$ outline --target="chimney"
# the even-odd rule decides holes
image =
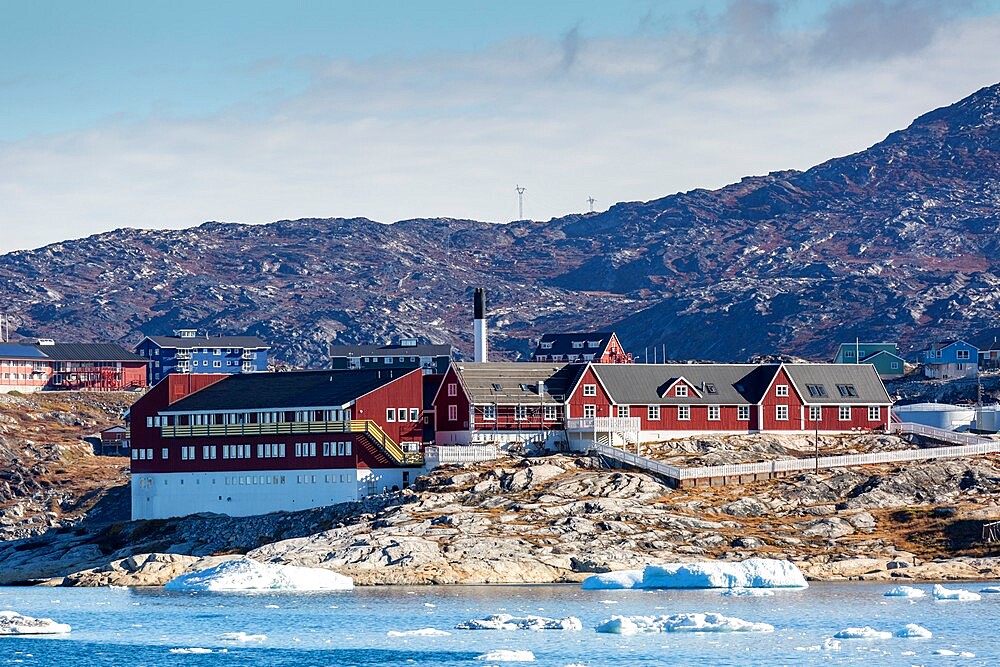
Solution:
[[[485,289],[481,287],[476,287],[474,294],[474,362],[484,362],[488,360],[487,336],[486,323],[486,294]]]

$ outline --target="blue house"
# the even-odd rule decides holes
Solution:
[[[199,335],[196,329],[180,329],[174,331],[174,336],[146,336],[135,348],[137,354],[148,359],[148,384],[151,386],[171,373],[222,373],[235,374],[267,371],[269,345],[254,336],[215,336]]]
[[[901,377],[905,372],[904,360],[899,354],[898,346],[894,343],[870,343],[857,342],[853,343],[841,343],[832,363],[845,364],[856,363],[870,364],[874,365],[880,377],[886,379]]]
[[[967,378],[974,378],[978,376],[979,349],[963,340],[945,340],[938,342],[919,352],[919,360],[924,366],[924,373],[926,377],[940,379]]]

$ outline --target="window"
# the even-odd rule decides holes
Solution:
[[[788,405],[776,405],[776,411],[775,416],[778,421],[788,421]]]
[[[600,347],[600,341],[588,341],[587,345],[588,345],[589,348],[595,348],[595,349]]]
[[[838,384],[837,388],[841,397],[857,397],[858,395],[857,391],[854,385],[848,384]]]
[[[524,421],[527,417],[527,410],[526,406],[518,405],[514,407],[514,421]]]
[[[718,394],[717,389],[715,385],[711,383],[706,383],[705,385],[705,389],[708,394]]]
[[[397,408],[397,421],[401,422],[405,422],[407,419],[407,408]]]
[[[596,396],[596,384],[583,384],[583,396]]]
[[[707,410],[708,416],[708,420],[712,421],[716,421],[721,419],[721,411],[720,406],[714,405],[710,405]]]
[[[394,408],[387,408],[386,413],[386,422],[396,422],[396,412]]]
[[[221,361],[217,360],[215,361],[213,361],[213,367],[221,367]]]
[[[658,421],[660,418],[660,405],[649,405],[647,411],[647,416],[649,420],[654,421]]]
[[[848,358],[854,358],[855,353],[854,350],[846,350],[845,353],[845,357]]]
[[[447,386],[447,395],[451,397],[457,396],[457,383],[449,383]]]
[[[584,341],[573,341],[572,344],[572,348],[577,349],[582,349],[584,345]]]
[[[167,460],[169,456],[169,449],[167,448],[162,448],[161,451],[161,457],[163,460]]]
[[[690,420],[690,406],[685,405],[677,406],[677,414],[678,420],[685,421]]]
[[[541,362],[547,361],[547,356],[549,355],[540,354],[536,354],[535,356],[535,360]]]
[[[881,410],[880,406],[868,406],[868,421],[881,421]]]
[[[543,417],[545,421],[555,421],[557,418],[557,406],[553,405],[545,405],[543,409]]]
[[[592,418],[596,417],[596,406],[592,404],[588,404],[583,406],[583,414],[584,418]]]
[[[820,384],[807,384],[806,387],[810,397],[826,397],[827,393],[824,386]]]
[[[415,422],[419,420],[420,414],[420,410],[417,408],[409,408],[409,419],[411,422]]]
[[[809,406],[809,420],[815,422],[821,421],[822,417],[822,410],[821,406]]]
[[[779,397],[785,397],[789,396],[789,389],[788,385],[778,384],[775,388],[775,395]]]
[[[892,361],[890,364],[890,368],[893,370],[898,370],[899,368],[899,362],[897,361]]]
[[[213,355],[216,356],[220,356],[221,354],[221,348],[214,348],[212,351]]]
[[[547,350],[552,349],[553,345],[553,342],[549,341],[545,341],[541,343],[541,349],[543,349]]]
[[[617,417],[622,418],[629,418],[630,414],[629,406],[625,405],[617,405],[616,408],[616,413]]]
[[[678,384],[675,389],[675,395],[678,397],[688,397],[688,387],[682,384]]]
[[[839,406],[838,415],[840,421],[849,421],[851,418],[851,406]]]
[[[749,421],[750,417],[750,406],[746,405],[738,405],[737,408],[737,419],[740,421]]]
[[[963,360],[970,360],[970,351],[968,350],[958,349],[960,350],[956,350],[956,359]]]
[[[496,407],[493,405],[487,405],[483,407],[483,419],[489,421],[494,421],[496,418]]]
[[[452,421],[456,421],[458,419],[457,410],[458,409],[456,405],[448,405],[448,420]]]

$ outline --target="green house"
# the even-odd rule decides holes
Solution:
[[[898,345],[894,343],[876,343],[856,342],[856,343],[841,343],[834,359],[834,363],[856,364],[861,363],[874,365],[880,377],[884,379],[899,377],[905,373],[905,362],[899,354]]]

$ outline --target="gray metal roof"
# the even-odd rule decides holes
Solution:
[[[779,365],[733,364],[593,364],[592,368],[614,402],[621,405],[679,404],[734,405],[758,403]],[[661,395],[673,383],[681,377],[696,389],[697,393],[681,398],[672,395],[665,398]]]
[[[807,404],[887,404],[892,403],[874,366],[866,363],[860,364],[788,364],[784,367],[797,391]],[[812,396],[808,385],[824,386],[826,396]],[[853,388],[853,392],[847,389],[841,391],[840,386]]]
[[[0,343],[0,359],[23,359],[42,360],[46,358],[44,354],[34,346],[30,345],[11,343]]]
[[[126,350],[118,345],[107,343],[56,343],[43,345],[38,344],[32,345],[50,359],[60,361],[124,361],[148,363],[149,360]]]
[[[173,348],[178,349],[234,347],[243,348],[269,349],[269,345],[255,336],[225,336],[207,337],[203,336],[191,337],[167,336],[147,336],[147,338],[162,348]]]
[[[330,358],[357,357],[379,357],[440,356],[451,356],[453,347],[447,344],[423,344],[413,345],[386,344],[382,345],[336,345],[330,347]]]
[[[543,404],[562,404],[577,376],[587,366],[579,364],[528,362],[509,363],[503,362],[463,362],[453,364],[460,376],[467,393],[474,404],[534,405]],[[540,396],[538,390],[538,382],[545,383]]]

